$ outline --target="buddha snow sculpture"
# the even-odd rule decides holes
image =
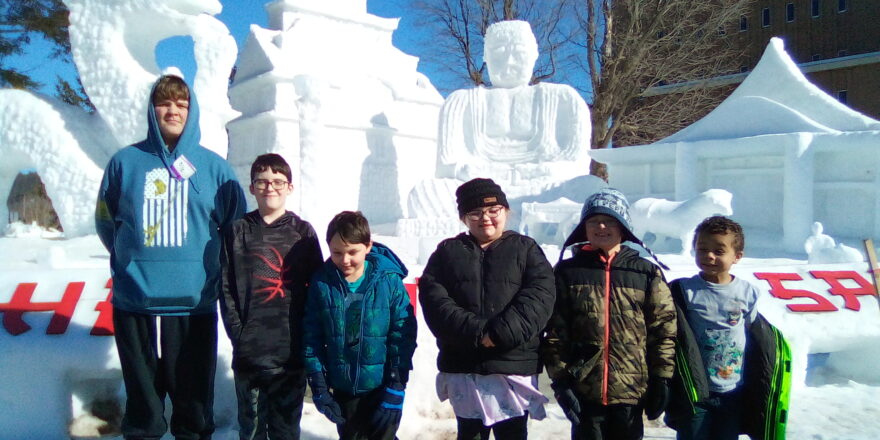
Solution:
[[[458,90],[450,94],[441,110],[437,177],[467,180],[476,177],[492,177],[516,185],[518,181],[544,177],[544,183],[549,183],[550,174],[561,177],[549,164],[563,162],[578,162],[581,171],[586,169],[591,127],[588,107],[574,89],[567,85],[547,83],[529,84],[538,54],[536,39],[528,23],[523,21],[503,21],[490,25],[485,36],[484,56],[492,86]]]

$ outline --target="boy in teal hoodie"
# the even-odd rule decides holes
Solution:
[[[315,407],[336,424],[341,439],[393,440],[401,419],[405,387],[412,365],[411,361],[416,345],[416,323],[413,309],[402,281],[408,271],[394,253],[382,244],[372,242],[368,222],[360,212],[344,211],[333,218],[328,226],[327,237],[331,256],[315,274],[309,286],[304,318],[305,367]]]
[[[167,394],[172,404],[171,432],[178,439],[210,438],[213,431],[213,386],[217,353],[217,302],[220,284],[219,255],[222,232],[244,213],[245,198],[232,170],[224,159],[200,145],[199,110],[195,95],[181,78],[167,74],[157,80],[149,97],[147,139],[118,151],[107,164],[97,199],[96,229],[102,242],[109,252],[113,287],[113,318],[115,335],[127,396],[122,432],[126,439],[159,439],[169,428],[164,418],[164,401]],[[162,339],[157,341],[157,315]]]

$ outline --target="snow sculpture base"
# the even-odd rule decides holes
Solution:
[[[564,197],[547,203],[534,202],[530,203],[523,203],[519,230],[521,234],[529,235],[539,243],[555,243],[560,244],[564,242],[567,236],[580,221],[581,204]]]

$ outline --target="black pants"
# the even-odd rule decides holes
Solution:
[[[717,393],[713,392],[707,400],[695,405],[695,414],[690,418],[680,422],[676,439],[681,440],[737,440],[741,431],[742,399],[740,390],[735,390],[727,393]]]
[[[580,400],[581,412],[579,418],[581,423],[577,425],[572,424],[572,440],[640,440],[643,436],[643,422],[642,418],[643,410],[641,406],[626,405],[622,404],[605,406]]]
[[[338,392],[334,393],[334,399],[340,406],[345,423],[337,428],[340,440],[396,440],[396,434],[399,424],[393,424],[378,431],[372,426],[371,419],[376,409],[380,407],[385,391],[384,386],[365,394],[353,396]]]
[[[300,440],[300,426],[306,382],[304,370],[299,369],[268,377],[251,377],[235,372],[235,383],[238,406],[239,440]]]
[[[126,439],[159,439],[167,430],[168,426],[164,418],[165,396],[169,397],[172,405],[171,432],[178,440],[209,440],[214,430],[213,411],[213,393],[217,354],[217,313],[189,316],[169,316],[159,317],[127,312],[114,307],[113,316],[116,344],[119,355],[127,396],[125,412],[122,423],[122,433]],[[157,341],[157,318],[160,322],[161,340]]]
[[[489,440],[490,431],[494,432],[495,439],[502,440],[523,440],[527,439],[528,413],[522,416],[515,417],[496,423],[490,426],[483,425],[482,419],[463,418],[457,417],[457,427],[458,429],[457,440]]]

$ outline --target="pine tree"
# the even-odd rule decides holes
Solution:
[[[13,65],[10,56],[26,54],[31,43],[37,38],[43,38],[52,45],[50,57],[72,64],[71,49],[68,30],[69,26],[69,11],[61,0],[0,0],[0,87],[9,87],[36,91],[45,85],[31,78],[28,73]],[[61,100],[70,104],[77,105],[90,112],[94,111],[94,107],[85,94],[78,77],[74,85],[58,76],[55,83],[56,94]]]

